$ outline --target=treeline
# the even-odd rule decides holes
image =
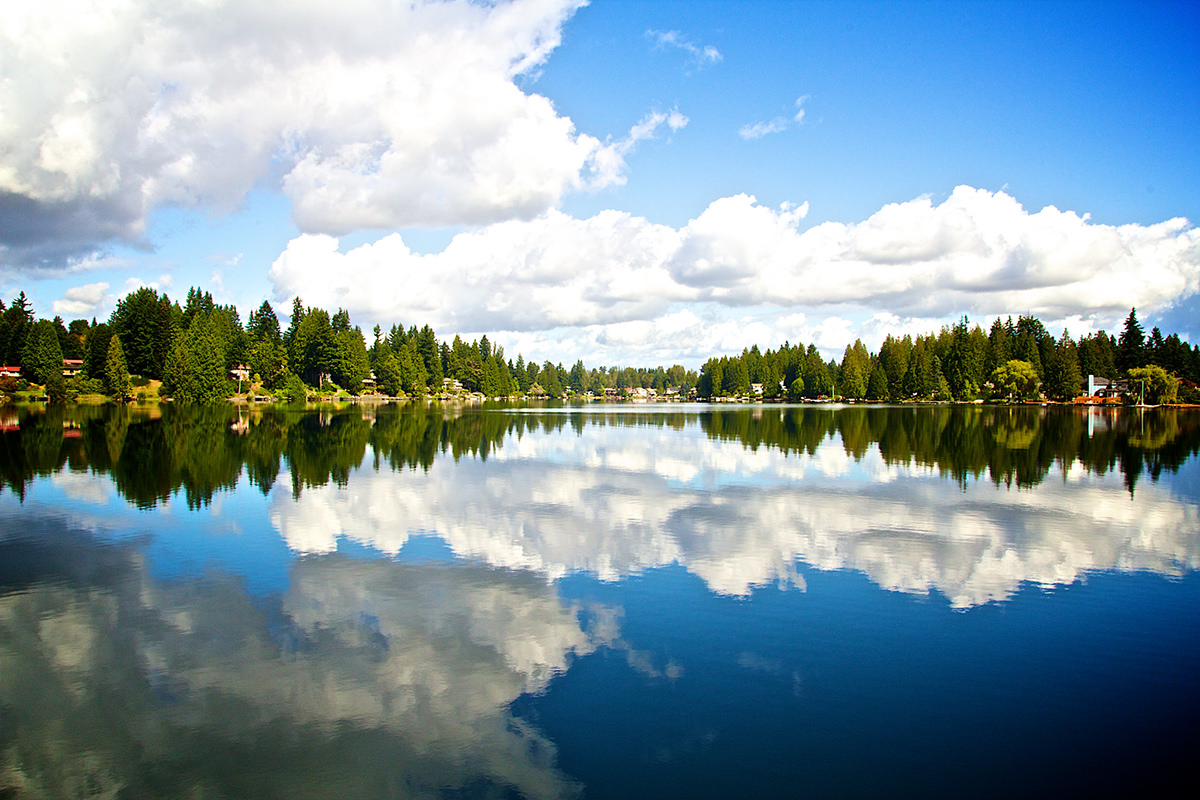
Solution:
[[[749,396],[760,393],[766,398],[809,399],[832,397],[860,400],[897,402],[915,399],[944,400],[1045,397],[1068,401],[1078,396],[1088,374],[1115,380],[1129,376],[1144,377],[1161,402],[1176,387],[1165,379],[1166,374],[1192,382],[1182,390],[1192,403],[1198,399],[1194,385],[1200,382],[1200,348],[1184,343],[1176,333],[1165,337],[1156,326],[1147,338],[1133,308],[1118,339],[1102,331],[1073,340],[1066,330],[1057,340],[1036,317],[997,319],[987,332],[977,324],[971,327],[966,317],[936,333],[899,337],[888,335],[877,353],[869,352],[860,340],[845,349],[841,362],[824,360],[814,345],[784,345],[776,350],[760,351],[756,344],[738,356],[711,358],[703,365],[697,389],[701,398]]]
[[[333,314],[295,299],[286,331],[268,300],[251,312],[244,327],[235,306],[216,304],[210,293],[192,287],[183,305],[147,286],[123,296],[106,322],[78,320],[36,320],[23,291],[8,307],[0,300],[0,355],[5,365],[19,366],[26,381],[45,386],[51,395],[96,392],[119,396],[129,393],[129,374],[162,382],[162,393],[181,401],[212,402],[233,395],[228,376],[234,367],[245,365],[257,385],[286,399],[303,399],[309,391],[334,388],[360,394],[373,379],[380,390],[391,396],[418,396],[442,393],[444,377],[458,382],[462,390],[491,397],[552,396],[644,388],[680,387],[686,397],[698,374],[679,365],[668,368],[585,368],[581,360],[569,369],[549,361],[539,364],[518,355],[515,362],[485,336],[469,343],[457,336],[450,342],[440,342],[431,327],[393,325],[386,333],[377,324],[370,347],[344,308]],[[82,371],[72,382],[60,380],[63,359],[81,359]]]
[[[266,495],[286,469],[293,495],[331,482],[343,487],[370,456],[375,469],[429,469],[439,457],[486,459],[510,441],[530,433],[558,431],[568,426],[580,433],[589,425],[680,429],[698,422],[710,440],[734,442],[748,448],[766,447],[788,454],[813,454],[826,442],[837,442],[857,461],[875,447],[886,464],[928,467],[962,483],[987,476],[997,484],[1034,486],[1077,463],[1096,474],[1119,473],[1131,492],[1142,475],[1154,480],[1200,455],[1200,419],[1184,410],[1163,408],[1139,418],[1093,409],[1088,415],[1067,407],[947,405],[902,409],[865,406],[724,407],[709,411],[595,415],[579,409],[569,413],[505,414],[470,408],[454,417],[435,406],[419,404],[308,414],[267,407],[250,415],[226,405],[163,406],[160,410],[107,405],[53,406],[23,413],[18,424],[0,433],[0,485],[23,499],[29,480],[65,469],[110,474],[120,495],[139,507],[151,508],[181,492],[192,509],[210,503],[216,492],[236,487],[243,476]]]
[[[825,361],[814,345],[785,345],[763,353],[756,344],[736,356],[711,357],[698,373],[678,365],[668,368],[586,367],[580,359],[572,366],[510,358],[484,335],[476,341],[439,341],[431,327],[393,325],[386,333],[377,324],[370,345],[344,308],[333,313],[294,300],[286,331],[269,301],[252,310],[244,326],[234,305],[216,305],[210,293],[192,287],[182,305],[150,287],[142,287],[122,297],[106,322],[36,320],[23,292],[7,306],[0,300],[0,355],[5,365],[20,366],[26,381],[45,386],[52,399],[78,393],[129,394],[129,374],[163,382],[161,392],[180,401],[213,402],[236,393],[228,378],[232,367],[246,365],[255,385],[286,400],[301,400],[311,391],[341,389],[355,395],[374,384],[388,396],[441,395],[445,378],[463,389],[490,397],[582,395],[648,389],[710,399],[758,396],[792,400],[828,398],[897,402],[915,399],[956,400],[1047,397],[1067,401],[1079,395],[1086,376],[1144,378],[1149,402],[1170,402],[1182,378],[1181,400],[1200,402],[1200,349],[1155,328],[1147,336],[1132,309],[1118,338],[1101,331],[1075,340],[1065,331],[1057,339],[1032,315],[994,321],[988,332],[965,319],[936,333],[887,338],[874,354],[860,340],[845,349],[841,361]],[[69,382],[61,379],[62,359],[81,359],[81,373]]]

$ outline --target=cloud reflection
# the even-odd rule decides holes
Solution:
[[[6,724],[0,730],[0,795],[14,790],[18,796],[310,796],[313,785],[333,797],[378,797],[404,786],[410,797],[442,797],[448,791],[544,798],[571,796],[579,789],[555,767],[555,745],[507,709],[523,693],[542,691],[572,660],[616,639],[613,618],[591,633],[580,624],[580,609],[564,605],[548,585],[532,574],[473,567],[417,566],[333,556],[299,560],[294,564],[290,589],[279,599],[253,598],[236,579],[220,574],[186,582],[155,580],[133,547],[103,548],[86,536],[58,536],[39,530],[38,563],[62,566],[56,578],[45,573],[15,592],[8,572],[0,584],[0,692]],[[24,544],[10,540],[0,544],[9,556]]]
[[[435,533],[458,555],[499,567],[531,570],[552,579],[579,570],[610,580],[676,562],[703,579],[713,592],[738,596],[768,584],[803,585],[797,560],[821,569],[858,569],[884,588],[911,593],[940,592],[958,609],[1008,598],[1026,581],[1044,586],[1068,584],[1094,569],[1147,570],[1172,576],[1200,566],[1200,515],[1196,503],[1173,496],[1163,484],[1143,485],[1132,498],[1114,476],[1098,476],[1074,469],[1031,488],[1009,489],[984,481],[950,482],[923,466],[887,464],[874,444],[855,461],[835,438],[803,455],[709,439],[693,427],[683,431],[590,426],[577,436],[573,431],[531,433],[495,452],[488,461],[439,459],[427,472],[359,470],[344,487],[316,487],[295,500],[286,487],[276,487],[271,500],[271,520],[293,549],[303,553],[333,552],[342,536],[394,555],[416,533]]]

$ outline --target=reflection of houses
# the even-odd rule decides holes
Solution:
[[[245,435],[249,429],[249,416],[239,413],[238,417],[230,425],[230,430],[237,435]]]
[[[0,409],[0,432],[5,432],[20,430],[19,417],[16,411],[12,409]]]

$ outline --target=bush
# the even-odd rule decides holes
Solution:
[[[1181,403],[1193,405],[1200,405],[1200,388],[1193,385],[1185,384],[1181,384],[1178,389],[1177,394],[1177,401]]]
[[[293,374],[289,374],[278,392],[279,398],[285,402],[293,403],[296,402],[304,402],[307,398],[308,392],[308,388],[299,377]]]
[[[46,386],[46,392],[49,402],[59,404],[64,403],[71,397],[66,381],[60,373],[52,373],[49,377]]]

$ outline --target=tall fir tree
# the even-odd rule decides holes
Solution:
[[[51,321],[42,319],[34,322],[26,339],[21,362],[23,371],[28,380],[39,385],[45,385],[53,375],[62,376],[63,359],[55,324]]]
[[[1144,330],[1137,318],[1136,309],[1132,307],[1118,341],[1116,365],[1122,372],[1145,365],[1146,361]]]
[[[117,399],[123,399],[129,395],[132,387],[128,368],[121,340],[118,335],[113,335],[110,340],[104,375],[104,387],[106,394]]]

